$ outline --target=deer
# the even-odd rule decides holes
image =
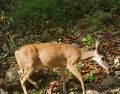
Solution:
[[[81,59],[82,60],[86,59],[90,57],[91,57],[101,66],[105,69],[108,74],[111,72],[109,62],[108,64],[108,60],[104,53],[103,53],[101,49],[100,42],[98,41],[96,41],[95,50],[89,51],[85,50],[81,50],[81,48],[76,47],[69,44],[61,43],[48,43],[30,44],[26,45],[22,47],[16,51],[15,52],[15,56],[17,63],[19,67],[20,81],[24,94],[28,94],[28,92],[25,85],[25,81],[29,81],[31,83],[37,88],[38,88],[38,86],[37,82],[33,81],[30,77],[34,72],[45,68],[50,69],[55,68],[59,68],[61,77],[61,81],[63,85],[62,84],[63,89],[62,89],[64,94],[67,94],[66,89],[65,82],[66,84],[65,75],[65,70],[67,69],[80,81],[82,88],[83,94],[86,94],[86,90],[84,84],[83,78],[81,72],[78,71],[77,67],[77,63],[79,63]]]

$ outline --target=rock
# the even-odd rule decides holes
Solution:
[[[81,37],[81,32],[80,31],[76,31],[76,33],[74,30],[71,32],[75,32],[74,35],[75,36],[79,37],[80,35]]]
[[[4,90],[0,88],[0,94],[7,94],[9,93],[4,91]]]
[[[6,71],[5,82],[6,82],[5,87],[6,91],[10,92],[15,90],[22,91],[22,90],[19,80],[20,77],[18,73],[18,68],[16,67],[12,67],[14,68],[11,68]]]
[[[120,31],[116,31],[109,33],[113,36],[114,36],[120,33]]]
[[[120,59],[119,61],[120,57],[116,57],[114,60],[114,67],[116,68],[120,66]]]
[[[120,84],[120,78],[116,77],[109,77],[103,81],[104,86],[114,88],[112,87],[117,87],[118,86],[119,88]]]
[[[3,88],[5,86],[5,82],[4,79],[0,79],[0,88]]]
[[[70,44],[75,47],[79,47],[78,48],[80,47],[78,44],[74,43]]]
[[[7,84],[5,84],[6,90],[10,92],[13,91],[20,91],[21,92],[22,91],[22,87],[21,87],[19,79],[20,79],[20,75],[18,73],[18,67],[14,67],[9,69],[6,71],[5,83]],[[36,81],[37,83],[38,79],[43,78],[45,74],[43,74],[47,71],[45,70],[39,70],[41,71],[34,72],[31,76],[30,78],[35,81]],[[27,89],[31,89],[36,88],[29,82],[27,81],[26,80],[25,85]]]
[[[98,91],[94,90],[90,90],[86,91],[86,94],[100,94]]]
[[[115,71],[115,75],[118,76],[120,76],[120,71]]]
[[[95,86],[96,90],[98,90],[100,92],[107,91],[105,90],[111,89],[111,90],[115,88],[120,87],[120,78],[115,76],[116,77],[109,77],[103,80],[101,84],[96,86],[96,88]]]
[[[5,79],[6,83],[11,83],[12,81],[13,85],[15,83],[16,85],[16,81],[18,81],[20,77],[18,73],[18,68],[16,67],[12,67],[14,68],[11,68],[6,71],[6,75]]]

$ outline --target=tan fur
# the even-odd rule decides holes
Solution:
[[[35,87],[38,87],[37,83],[31,79],[29,78],[31,74],[35,71],[37,71],[43,68],[50,68],[48,69],[55,68],[60,68],[61,78],[61,79],[63,82],[63,92],[66,94],[65,81],[65,74],[64,74],[66,67],[78,78],[81,83],[83,92],[83,94],[86,94],[85,91],[84,83],[80,72],[78,70],[76,66],[80,59],[85,59],[94,55],[94,51],[82,51],[75,47],[68,44],[58,43],[42,43],[40,44],[31,44],[24,46],[20,49],[16,51],[15,52],[15,57],[17,61],[18,65],[20,69],[19,72],[21,75],[20,81],[24,92],[24,94],[28,94],[28,93],[24,84],[25,81],[27,80],[32,83]]]

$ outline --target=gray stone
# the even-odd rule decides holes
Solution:
[[[21,92],[22,91],[22,87],[21,87],[19,79],[20,79],[20,75],[18,73],[18,67],[14,67],[9,69],[6,71],[5,83],[7,84],[5,84],[6,90],[10,92],[13,91],[20,91]],[[30,78],[35,81],[37,82],[38,80],[44,76],[44,74],[45,70],[42,71],[41,69],[40,71],[34,72],[31,76]],[[31,89],[35,88],[30,82],[26,81],[25,84],[25,85],[27,89]]]
[[[107,78],[103,81],[101,85],[107,88],[111,88],[120,87],[120,78],[118,77],[109,77]]]
[[[120,71],[115,71],[116,76],[120,76]]]
[[[14,68],[11,68],[6,71],[6,75],[5,79],[6,83],[13,83],[14,84],[15,83],[16,85],[16,81],[17,83],[20,77],[18,73],[18,68],[16,67],[12,67]]]
[[[79,47],[78,48],[80,47],[78,44],[74,43],[70,44],[75,47]]]
[[[10,92],[12,91],[19,90],[17,91],[22,91],[22,90],[19,80],[20,77],[18,73],[18,68],[16,67],[14,67],[9,69],[6,71],[5,84],[6,82],[5,87],[6,91]]]
[[[98,91],[94,90],[89,90],[85,93],[88,94],[100,94]]]
[[[120,33],[120,31],[115,31],[113,32],[109,33],[114,36]]]

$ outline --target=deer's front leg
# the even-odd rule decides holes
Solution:
[[[65,82],[66,84],[65,75],[65,69],[67,68],[63,67],[65,68],[60,68],[61,79],[63,86],[63,93],[66,94],[67,94],[66,89]]]
[[[86,93],[84,85],[84,82],[81,74],[78,70],[76,64],[72,64],[74,65],[68,65],[67,67],[70,71],[72,73],[77,77],[75,78],[78,78],[81,83],[83,92],[83,94],[87,94]]]

